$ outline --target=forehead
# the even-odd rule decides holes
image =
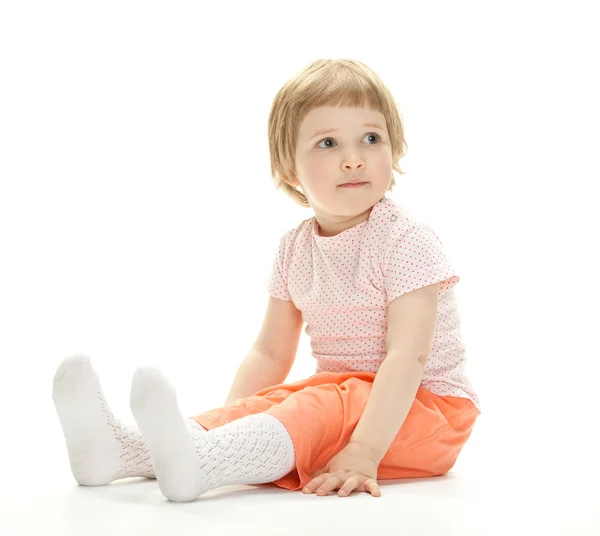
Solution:
[[[385,118],[382,113],[374,109],[366,107],[351,108],[345,107],[319,107],[311,110],[304,118],[301,124],[300,129],[301,133],[310,136],[315,129],[326,128],[341,128],[357,126],[367,122],[379,123],[385,129]]]

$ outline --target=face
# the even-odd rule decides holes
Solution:
[[[298,176],[289,182],[294,186],[299,186],[313,208],[319,227],[319,234],[323,236],[333,236],[367,219],[373,206],[384,197],[392,178],[392,153],[385,118],[381,113],[370,108],[319,107],[312,110],[306,115],[300,127],[296,147],[296,167]],[[367,183],[362,187],[343,187],[344,182],[356,179]],[[367,122],[378,126],[364,126]],[[328,133],[317,132],[332,129]]]

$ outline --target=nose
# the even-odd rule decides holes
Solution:
[[[360,158],[349,158],[344,162],[343,167],[345,170],[356,169],[363,169],[364,167],[364,161]]]

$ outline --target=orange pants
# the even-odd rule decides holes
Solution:
[[[298,382],[268,387],[249,397],[240,399],[227,406],[208,411],[192,418],[208,430],[213,429],[251,414],[268,413],[282,422],[292,437],[295,450],[296,469],[271,484],[291,490],[300,490],[312,479],[311,474],[326,465],[330,459],[346,446],[364,410],[375,376],[374,372],[355,372],[341,373],[321,372]],[[470,435],[479,411],[469,399],[450,396],[440,396],[420,386],[416,397],[402,426],[378,467],[378,480],[436,476],[446,474],[454,465],[460,452]]]

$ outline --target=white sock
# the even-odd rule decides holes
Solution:
[[[149,450],[137,426],[124,426],[115,418],[104,397],[98,377],[92,366],[90,358],[84,355],[76,355],[64,359],[59,366],[54,377],[52,394],[67,446],[71,468],[74,478],[80,485],[89,486],[105,485],[115,480],[130,477],[156,478]],[[189,419],[192,426],[198,424]]]
[[[147,442],[153,461],[159,486],[163,495],[172,501],[191,501],[211,489],[234,484],[259,484],[271,482],[288,474],[295,466],[295,453],[292,439],[283,424],[270,414],[262,413],[241,418],[209,431],[199,431],[186,424],[184,418],[178,408],[176,392],[163,374],[155,368],[137,368],[132,381],[131,394],[131,409],[138,425]]]

